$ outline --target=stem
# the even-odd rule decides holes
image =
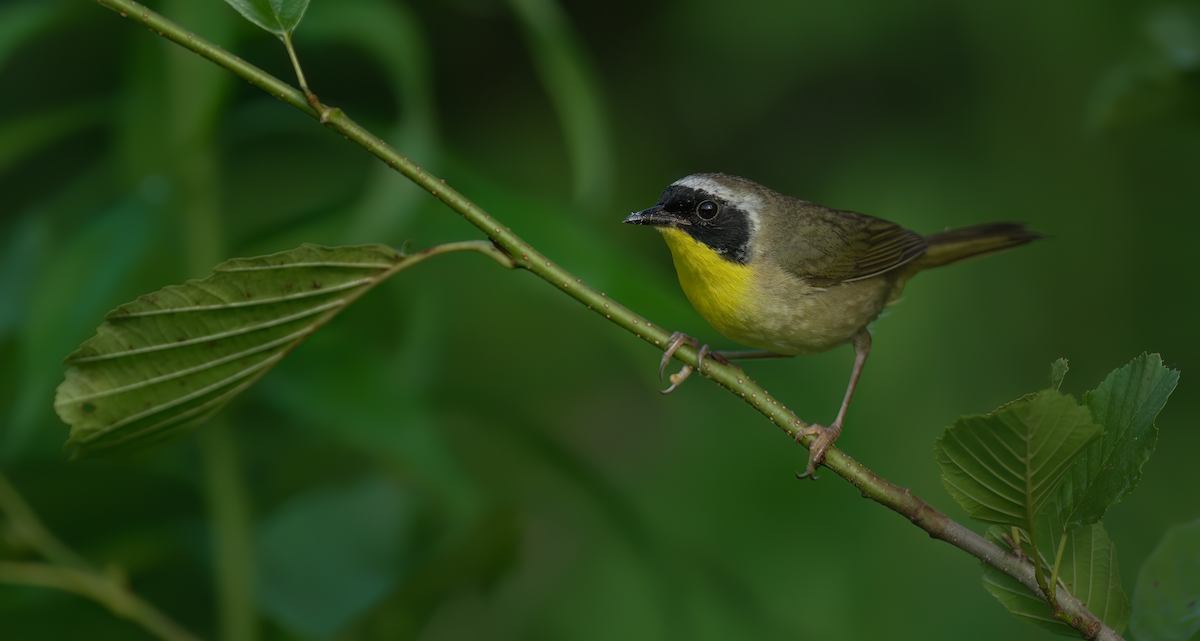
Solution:
[[[290,32],[284,32],[281,38],[294,68],[299,85],[306,94],[310,92],[300,64],[294,50]]]
[[[432,257],[448,253],[463,251],[474,251],[488,256],[507,269],[514,269],[519,267],[511,257],[491,242],[481,240],[452,242],[431,247],[413,254],[406,255],[391,271],[395,273]]]
[[[136,623],[152,634],[167,641],[199,641],[196,637],[179,626],[148,603],[139,598],[113,577],[97,572],[42,563],[16,562],[0,562],[0,583],[6,583],[46,587],[74,593],[100,603],[116,615]]]
[[[210,514],[219,638],[225,641],[253,641],[258,638],[255,612],[255,558],[252,541],[250,512],[234,436],[225,420],[217,417],[199,436],[205,483],[205,493]]]
[[[40,586],[68,591],[91,599],[105,606],[116,615],[134,622],[153,634],[168,641],[196,641],[196,638],[165,615],[130,591],[116,570],[103,573],[56,538],[44,525],[4,475],[0,473],[0,512],[7,517],[0,524],[6,527],[9,540],[15,543],[27,545],[52,563],[20,562],[0,562],[0,583]]]
[[[44,558],[58,565],[84,570],[95,570],[92,565],[69,548],[48,530],[3,474],[0,474],[0,513],[7,514],[7,526],[16,544],[26,544]]]
[[[518,265],[537,275],[598,314],[661,350],[665,349],[669,333],[596,290],[552,262],[479,207],[347,117],[340,109],[310,104],[303,93],[212,44],[185,31],[182,27],[130,0],[96,0],[99,4],[118,12],[227,69],[256,86],[303,111],[328,128],[343,135],[422,188],[481,230]],[[887,482],[838,449],[829,448],[824,465],[860,489],[864,495],[909,518],[916,526],[1009,574],[1045,600],[1028,560],[1007,552],[945,516],[906,489]],[[743,399],[793,439],[808,425],[746,376],[742,370],[706,359],[700,373]],[[1071,624],[1087,638],[1114,640],[1121,638],[1071,596],[1065,595],[1059,601]],[[698,350],[686,344],[675,352],[673,358],[696,368]],[[798,441],[807,448],[817,437],[801,436]]]
[[[1043,571],[1041,559],[1041,552],[1036,541],[1034,529],[1031,526],[1027,532],[1030,543],[1031,552],[1030,557],[1033,563],[1037,583],[1043,592],[1044,597],[1050,605],[1052,610],[1055,610],[1054,588],[1046,583]],[[1032,511],[1032,502],[1026,498],[1026,504],[1027,522],[1031,524],[1034,522]]]
[[[299,84],[306,101],[313,109],[323,113],[328,108],[321,104],[317,95],[310,90],[308,86],[298,59],[294,50],[290,32],[284,32],[281,37],[293,66]]]
[[[1050,590],[1050,598],[1052,602],[1054,598],[1057,587],[1058,576],[1061,565],[1062,556],[1064,552],[1067,541],[1068,533],[1064,532],[1060,538],[1060,542],[1057,551],[1051,577],[1049,582]]]

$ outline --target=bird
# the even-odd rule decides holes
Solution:
[[[797,476],[816,478],[816,467],[823,463],[827,450],[842,434],[845,417],[873,342],[868,327],[888,305],[897,302],[907,281],[918,272],[1001,252],[1045,236],[1018,222],[987,223],[923,235],[871,215],[834,209],[782,194],[746,178],[718,173],[696,173],[668,185],[655,206],[631,214],[621,222],[656,227],[669,247],[682,291],[701,316],[725,337],[759,351],[710,351],[709,346],[681,332],[674,332],[666,343],[660,367],[660,378],[673,353],[684,343],[700,348],[699,367],[706,356],[725,363],[739,359],[784,357],[820,353],[851,343],[855,359],[847,389],[835,420],[827,427],[815,423],[795,433],[796,440],[813,435],[805,473]],[[672,392],[695,369],[686,364],[662,393]]]

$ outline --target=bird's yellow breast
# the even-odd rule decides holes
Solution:
[[[671,251],[681,287],[689,300],[699,313],[721,333],[734,340],[747,344],[754,344],[743,339],[754,332],[754,315],[757,309],[754,299],[754,273],[749,266],[725,259],[711,248],[676,229],[663,227],[659,229]]]
[[[677,229],[660,227],[661,232],[672,253],[680,284],[690,302],[710,324],[725,336],[741,344],[786,355],[819,353],[844,344],[879,315],[886,303],[897,296],[903,284],[892,274],[825,287],[813,287],[800,278],[777,267],[758,268],[728,260],[709,247]]]

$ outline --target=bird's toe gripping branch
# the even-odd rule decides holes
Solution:
[[[728,366],[739,367],[731,362],[732,358],[761,358],[760,354],[767,353],[757,351],[751,352],[727,352],[711,351],[708,344],[701,345],[698,340],[681,332],[675,331],[668,339],[660,365],[659,375],[661,381],[666,367],[674,354],[684,343],[697,348],[699,352],[697,367],[685,363],[679,371],[669,377],[671,383],[670,387],[659,391],[663,394],[669,394],[685,381],[692,373],[703,367],[704,359],[708,358]],[[773,353],[769,356],[778,356]]]
[[[709,355],[709,346],[700,344],[698,340],[681,332],[675,331],[668,339],[660,364],[659,376],[661,381],[666,367],[675,353],[682,345],[687,344],[699,349],[698,367],[694,367],[689,364],[684,364],[679,371],[669,377],[671,384],[668,388],[661,390],[662,395],[669,394],[685,381],[694,371],[703,366],[703,359]]]
[[[842,432],[841,421],[837,421],[828,428],[814,423],[802,430],[798,430],[795,435],[795,439],[798,444],[803,437],[814,435],[818,436],[809,447],[809,455],[806,470],[803,474],[797,473],[797,478],[811,478],[815,480],[819,478],[815,475],[816,467],[823,463],[827,451],[840,436]]]

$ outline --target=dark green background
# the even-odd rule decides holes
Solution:
[[[667,249],[653,231],[618,224],[627,213],[653,204],[666,184],[695,171],[726,171],[828,206],[867,212],[922,232],[997,220],[1021,220],[1052,237],[1016,251],[920,276],[874,329],[875,344],[839,446],[873,470],[966,522],[941,485],[931,444],[958,414],[982,413],[1045,384],[1051,360],[1071,359],[1065,390],[1077,396],[1142,351],[1157,352],[1184,377],[1158,422],[1161,438],[1138,491],[1108,512],[1126,589],[1165,528],[1200,516],[1198,405],[1189,383],[1200,362],[1195,331],[1200,225],[1200,15],[1196,2],[744,2],[690,1],[532,2],[526,20],[497,0],[314,2],[295,39],[313,90],[470,197],[552,259],[658,324],[730,348],[690,307],[678,288]],[[657,394],[657,352],[525,272],[506,272],[479,255],[449,255],[405,272],[337,318],[222,415],[233,436],[259,543],[262,638],[577,639],[1050,639],[1013,619],[980,587],[979,563],[874,504],[832,474],[814,484],[794,480],[806,453],[732,395],[698,378],[667,398]],[[67,463],[59,448],[68,433],[50,408],[63,357],[90,336],[106,311],[143,293],[205,274],[216,261],[316,244],[379,242],[420,248],[482,234],[368,155],[277,100],[92,2],[0,2],[0,466],[55,532],[94,562],[124,567],[134,590],[207,639],[217,635],[204,455],[196,436],[132,461]],[[16,639],[143,639],[141,631],[74,595],[0,585],[0,637]],[[746,366],[751,375],[808,421],[831,421],[852,364],[849,348],[825,354]],[[151,6],[290,82],[285,50],[218,0],[178,0]]]

